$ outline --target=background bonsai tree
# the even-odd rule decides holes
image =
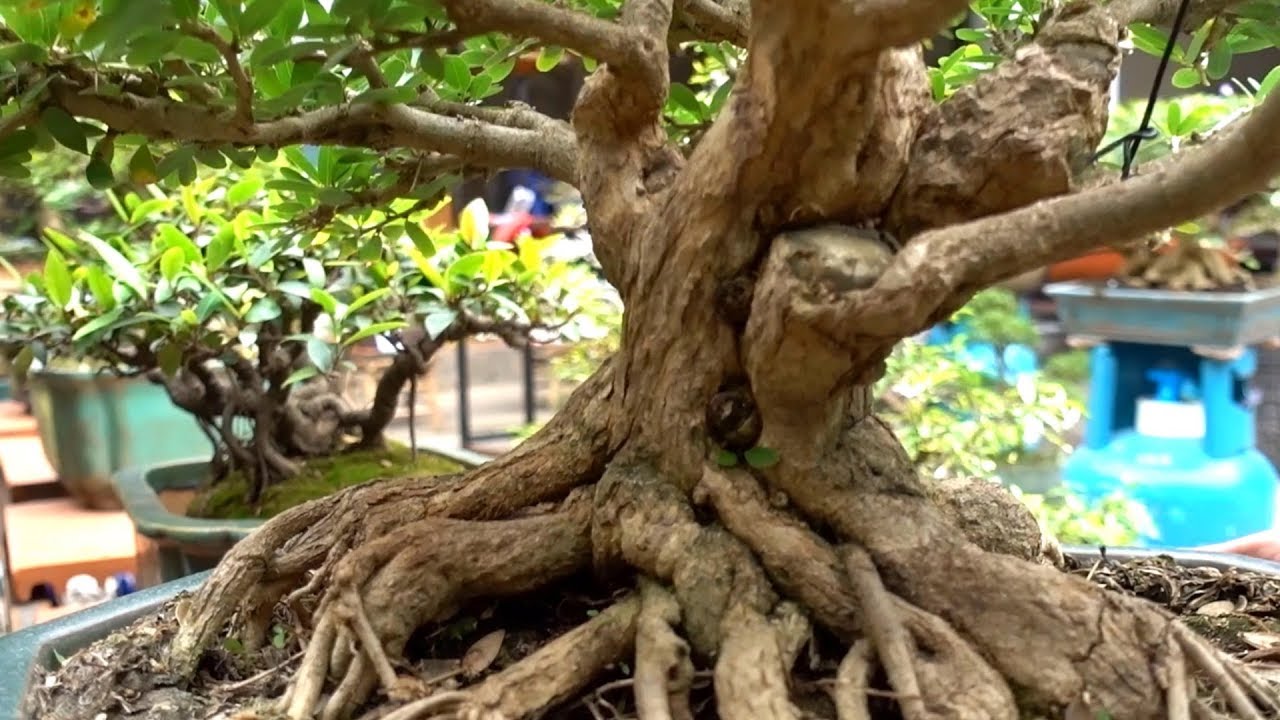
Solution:
[[[715,712],[725,718],[800,717],[796,659],[812,634],[820,637],[816,672],[835,677],[839,714],[866,717],[868,665],[882,666],[903,717],[1191,717],[1197,668],[1243,718],[1277,707],[1248,670],[1222,659],[1162,610],[1032,562],[1041,538],[1021,505],[964,526],[871,410],[870,392],[895,344],[949,316],[982,287],[1111,242],[1129,241],[1203,214],[1261,188],[1280,171],[1280,96],[1271,93],[1232,128],[1121,183],[1113,176],[1077,183],[1103,135],[1125,27],[1169,24],[1178,3],[1158,1],[974,3],[985,22],[936,67],[926,67],[919,47],[971,6],[958,0],[587,0],[546,4],[537,0],[250,0],[68,0],[6,10],[4,164],[22,164],[27,146],[49,137],[101,158],[146,144],[162,178],[194,179],[193,164],[305,144],[337,147],[292,208],[328,233],[349,197],[381,207],[428,187],[439,168],[534,168],[581,189],[601,269],[627,305],[619,351],[521,448],[461,477],[374,483],[285,512],[238,546],[183,610],[158,685],[190,676],[227,625],[247,650],[261,646],[272,610],[286,593],[308,631],[305,654],[281,705],[289,717],[347,717],[366,703],[410,703],[396,715],[531,716],[560,701],[615,663],[632,667],[639,715],[686,717],[693,667],[714,667]],[[446,695],[396,669],[414,632],[478,598],[522,595],[591,567],[601,590],[637,589],[499,672]],[[1214,78],[1234,50],[1274,45],[1278,3],[1192,0],[1188,26],[1206,39],[1179,61]],[[481,107],[524,52],[537,47],[545,66],[581,56],[591,71],[568,124],[519,107]],[[691,43],[713,83],[696,91],[668,83],[669,44]],[[717,449],[765,448],[776,462],[717,468]]]
[[[109,195],[120,217],[118,233],[100,238],[87,231],[44,229],[49,246],[43,272],[28,276],[26,292],[5,298],[0,340],[16,352],[19,372],[36,360],[45,364],[70,361],[113,372],[148,376],[163,384],[175,404],[193,414],[214,445],[214,481],[234,470],[248,478],[248,503],[256,503],[265,487],[296,473],[298,462],[357,449],[381,448],[403,392],[446,343],[482,333],[498,335],[511,345],[524,345],[536,331],[569,332],[582,305],[609,300],[590,266],[546,259],[542,252],[556,238],[526,239],[517,247],[488,242],[488,218],[482,202],[467,208],[460,231],[443,233],[422,228],[435,204],[412,198],[394,199],[376,211],[334,213],[318,231],[307,218],[286,213],[308,211],[292,198],[307,191],[340,151],[325,147],[312,158],[294,149],[275,164],[210,171],[169,195],[153,187],[144,194]],[[351,408],[334,379],[347,350],[376,336],[390,340],[397,353],[378,379],[371,407]]]

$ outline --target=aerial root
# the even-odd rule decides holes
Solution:
[[[1168,720],[1191,720],[1191,710],[1192,692],[1188,688],[1189,684],[1194,688],[1194,684],[1189,682],[1184,656],[1182,650],[1172,632],[1169,638],[1164,670],[1165,674],[1166,697]]]
[[[1239,665],[1238,661],[1226,656],[1181,623],[1176,623],[1171,626],[1172,637],[1181,653],[1193,668],[1203,673],[1214,687],[1222,693],[1229,707],[1243,720],[1263,720],[1264,716],[1250,696],[1254,696],[1272,718],[1280,714],[1280,699],[1275,690],[1267,687],[1246,668]],[[1194,692],[1194,686],[1192,682],[1188,695]]]
[[[680,614],[678,603],[666,589],[651,579],[642,577],[640,581],[641,611],[637,622],[634,683],[635,702],[639,720],[693,720],[689,697],[694,671],[688,643],[677,635],[673,626],[679,622]]]
[[[869,612],[889,615],[906,633],[895,635],[900,646],[912,651],[909,665],[917,680],[917,692],[930,718],[1001,720],[1014,720],[1019,716],[1011,691],[1001,675],[946,621],[885,590],[876,575],[873,589],[853,589],[848,564],[841,561],[835,549],[801,522],[771,507],[761,487],[747,472],[707,469],[701,483],[723,524],[754,551],[769,574],[783,592],[802,603],[820,624],[855,646],[879,624],[881,631],[889,625],[874,622],[865,606],[867,594],[878,598],[880,608]],[[856,573],[864,583],[874,582],[868,573]]]
[[[914,665],[917,652],[912,639],[903,624],[902,618],[894,604],[894,597],[885,590],[877,570],[869,555],[861,548],[849,547],[844,550],[850,581],[860,601],[866,628],[881,663],[896,694],[898,705],[905,720],[927,720],[928,715]]]
[[[837,671],[836,680],[829,691],[836,708],[838,720],[871,720],[867,692],[870,679],[873,649],[869,641],[861,640],[855,642],[840,664]]]
[[[578,571],[589,562],[588,532],[591,503],[583,495],[560,512],[504,521],[476,522],[431,518],[406,525],[399,531],[357,546],[334,570],[330,587],[315,613],[316,628],[290,690],[280,702],[281,709],[293,720],[312,717],[320,707],[324,688],[331,677],[338,679],[335,690],[323,704],[322,717],[328,720],[347,718],[379,685],[393,702],[419,699],[429,690],[420,678],[397,674],[396,664],[411,633],[423,624],[448,619],[464,602],[479,597],[500,597],[525,593]]]

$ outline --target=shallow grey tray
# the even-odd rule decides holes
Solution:
[[[1068,282],[1045,285],[1044,292],[1055,299],[1059,320],[1069,335],[1096,336],[1100,339],[1168,345],[1226,347],[1257,344],[1280,335],[1280,286],[1246,292],[1200,292],[1155,290],[1106,286],[1090,283]]]

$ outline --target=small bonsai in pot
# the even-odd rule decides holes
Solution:
[[[427,465],[385,439],[401,397],[446,343],[481,334],[496,335],[512,345],[551,338],[575,326],[577,309],[602,298],[603,286],[586,265],[548,260],[542,252],[556,238],[522,239],[517,247],[488,242],[487,211],[481,203],[467,207],[455,232],[426,231],[422,224],[439,204],[439,188],[428,198],[398,200],[375,210],[376,199],[342,198],[340,203],[309,211],[289,195],[318,189],[307,176],[317,177],[339,151],[324,149],[313,159],[300,151],[270,163],[206,174],[174,193],[127,194],[116,203],[127,227],[108,237],[46,229],[49,249],[43,273],[28,275],[24,291],[5,300],[0,334],[20,369],[69,357],[96,363],[111,373],[144,376],[162,385],[175,404],[192,415],[213,443],[209,493],[220,513],[239,513],[225,495],[229,482],[256,513],[276,491],[293,505],[315,494],[275,490],[292,477],[316,479],[306,466],[317,459],[332,471],[335,457],[348,457],[362,468],[385,466],[379,476],[457,468],[453,463]],[[392,343],[396,354],[381,372],[370,407],[350,407],[334,382],[351,348],[380,337]],[[363,471],[336,474],[353,482],[370,477]],[[309,482],[315,492],[337,489],[323,483]]]

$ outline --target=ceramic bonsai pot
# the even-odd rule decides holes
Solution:
[[[123,378],[105,374],[43,370],[30,375],[27,383],[33,415],[36,419],[43,448],[59,479],[70,495],[91,509],[119,509],[121,505],[112,487],[111,474],[125,467],[154,464],[187,457],[211,455],[213,447],[192,416],[174,405],[162,387],[140,378]]]
[[[1069,334],[1105,338],[1113,341],[1184,346],[1230,347],[1260,344],[1280,335],[1280,285],[1246,292],[1184,291],[1115,287],[1095,283],[1069,282],[1047,285],[1043,291],[1055,299],[1061,323]]]
[[[151,541],[150,546],[139,559],[139,584],[144,587],[167,582],[212,568],[232,546],[252,532],[265,521],[258,519],[223,520],[188,517],[185,511],[208,472],[208,461],[204,458],[180,460],[126,468],[113,475],[114,489],[134,524],[137,533]],[[470,451],[424,447],[420,451],[445,458],[468,468],[480,465],[490,458]]]
[[[205,579],[208,573],[202,573],[141,591],[73,613],[57,619],[0,637],[0,718],[25,718],[31,716],[25,705],[29,689],[36,683],[42,681],[41,670],[52,667],[58,656],[66,657],[100,639],[159,609],[179,593],[196,589]]]

